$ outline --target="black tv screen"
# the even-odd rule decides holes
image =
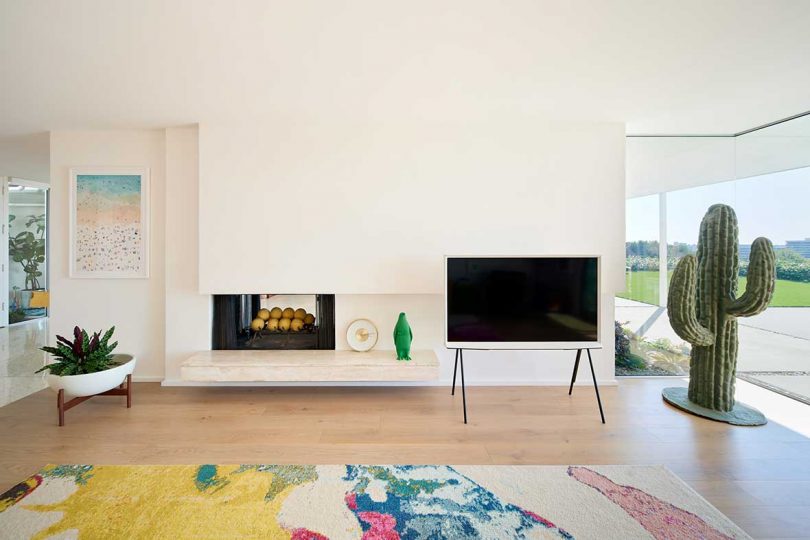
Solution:
[[[599,301],[599,257],[446,257],[446,341],[449,348],[573,348],[598,343]]]

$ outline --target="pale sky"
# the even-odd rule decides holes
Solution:
[[[700,222],[707,209],[713,204],[720,203],[728,204],[734,208],[738,216],[740,231],[740,243],[749,244],[758,236],[767,236],[774,244],[782,245],[788,240],[797,240],[810,237],[810,167],[798,169],[667,193],[667,226],[668,242],[696,243]],[[659,227],[658,204],[658,195],[627,200],[627,240],[657,240]]]

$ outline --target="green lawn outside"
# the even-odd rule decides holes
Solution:
[[[659,303],[658,284],[659,271],[639,271],[637,272],[627,272],[626,277],[626,291],[617,295],[620,297],[656,305]],[[773,299],[770,305],[774,307],[805,307],[810,306],[810,283],[781,280],[777,280]],[[746,278],[742,276],[739,280],[739,295],[745,290]]]
[[[634,272],[626,272],[626,284],[625,291],[617,295],[619,297],[655,305],[659,305],[659,287],[658,282],[659,276],[659,272],[655,271],[636,271]]]

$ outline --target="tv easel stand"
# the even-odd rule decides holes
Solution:
[[[570,396],[572,393],[573,386],[576,379],[580,362],[582,351],[585,350],[587,354],[591,372],[602,424],[606,424],[597,382],[591,356],[591,348],[578,348],[577,352],[568,394]],[[463,349],[456,349],[455,358],[455,362],[451,395],[455,394],[456,378],[459,365],[461,366],[461,383],[464,423],[467,424],[467,417],[466,398],[463,357]]]

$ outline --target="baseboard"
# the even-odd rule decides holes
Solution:
[[[188,381],[177,379],[163,379],[160,385],[170,387],[276,387],[408,387],[448,387],[452,385],[452,380],[431,381],[383,382],[252,382],[204,382]],[[547,387],[566,387],[570,384],[570,380],[529,381],[524,380],[507,380],[503,381],[467,382],[466,387],[528,386]],[[616,379],[598,381],[600,386],[614,386],[618,384]],[[578,387],[592,387],[592,381],[585,381],[574,384]],[[461,387],[459,382],[456,387]]]
[[[165,379],[161,376],[153,376],[133,375],[133,382],[158,382],[163,383]]]

